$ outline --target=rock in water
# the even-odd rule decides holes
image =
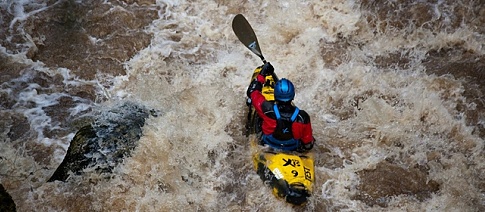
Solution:
[[[5,212],[12,212],[16,211],[16,206],[12,198],[7,192],[4,188],[2,184],[0,184],[0,211]]]
[[[110,173],[114,167],[123,161],[124,157],[129,156],[138,143],[138,141],[142,135],[142,128],[151,111],[132,103],[126,103],[118,107],[107,111],[101,112],[94,122],[94,123],[83,127],[78,131],[72,140],[66,154],[65,158],[48,181],[48,182],[57,181],[66,181],[69,176],[70,172],[79,176],[84,169],[89,168],[100,173]]]

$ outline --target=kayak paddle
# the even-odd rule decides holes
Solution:
[[[263,63],[267,63],[262,53],[256,36],[251,26],[246,19],[242,14],[237,14],[234,18],[232,23],[232,27],[234,32],[240,41],[255,54],[260,57],[263,62]]]

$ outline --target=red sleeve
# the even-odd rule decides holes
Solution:
[[[262,107],[261,106],[266,99],[265,98],[259,90],[254,90],[250,95],[251,100],[252,104],[256,109],[260,117],[264,117],[264,115],[262,111]],[[257,81],[263,84],[265,79],[265,77],[259,74],[258,75],[256,79],[257,79]]]
[[[273,133],[274,130],[276,126],[276,120],[272,119],[265,115],[262,109],[263,104],[266,100],[261,91],[257,90],[254,90],[250,95],[251,100],[252,104],[256,111],[259,117],[263,118],[263,123],[262,129],[263,133],[267,135]]]
[[[259,116],[261,117],[265,117],[265,116],[262,110],[262,105],[264,101],[266,101],[265,97],[262,95],[261,91],[257,90],[255,91],[253,91],[250,95],[252,104],[256,110]]]
[[[299,139],[303,144],[307,144],[312,142],[314,140],[312,132],[312,127],[310,121],[309,123],[305,123],[295,122],[292,126],[293,135],[295,139]]]

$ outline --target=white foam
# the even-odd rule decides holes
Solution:
[[[27,0],[18,0],[14,1],[10,1],[10,4],[6,7],[8,7],[8,12],[14,16],[14,18],[10,24],[10,28],[13,28],[14,26],[17,22],[21,22],[25,20],[30,16],[43,11],[59,3],[60,1],[57,2],[49,6],[48,6],[44,3],[37,3],[37,1]],[[27,7],[33,10],[29,11],[25,11],[26,6]]]

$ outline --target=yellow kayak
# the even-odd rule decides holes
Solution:
[[[261,136],[261,120],[252,105],[248,103],[249,109],[248,120],[246,125],[247,133],[251,146],[254,168],[263,181],[271,186],[275,196],[283,199],[287,202],[296,205],[301,205],[307,202],[313,191],[314,175],[314,158],[312,153],[284,152],[267,147],[262,147],[259,143]],[[267,101],[274,101],[273,87],[276,79],[278,80],[277,75],[267,76],[261,92],[265,97]],[[255,68],[251,81],[260,73],[261,67]]]

